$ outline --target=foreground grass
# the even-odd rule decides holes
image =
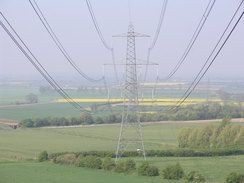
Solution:
[[[109,172],[106,172],[102,170],[97,170],[87,169],[75,167],[69,167],[61,166],[49,163],[22,162],[18,163],[3,163],[2,164],[0,160],[0,183],[60,183],[118,183],[123,183],[127,182],[140,183],[146,183],[150,182],[157,183],[171,183],[182,182],[180,181],[171,181],[163,180],[160,178],[155,178],[143,177],[135,175],[128,175]]]
[[[118,183],[131,182],[135,183],[139,182],[146,183],[150,182],[157,183],[159,182],[164,183],[181,183],[185,182],[184,180],[176,181],[165,180],[161,177],[147,177],[137,176],[136,173],[132,175],[120,174],[101,170],[87,169],[83,168],[66,166],[62,166],[50,163],[39,163],[31,161],[21,162],[14,162],[7,159],[0,159],[0,183],[33,183],[31,182],[40,183],[68,183],[66,182],[73,183],[114,183],[114,182]],[[155,157],[146,159],[152,164],[160,168],[160,170],[164,169],[166,166],[175,164],[176,163],[180,163],[185,172],[188,173],[193,170],[201,172],[204,176],[207,182],[216,183],[223,183],[226,175],[232,171],[243,173],[244,171],[244,155],[240,156],[216,157],[208,157],[200,158],[202,157],[186,158],[177,157],[163,158],[159,158]],[[140,157],[136,159],[138,165],[143,161]]]
[[[161,158],[157,157],[151,158],[147,158],[148,161],[152,164],[160,168],[161,170],[165,168],[166,166],[171,165],[178,163],[181,165],[185,172],[185,173],[189,173],[191,171],[198,171],[202,173],[206,179],[207,182],[214,182],[223,183],[226,175],[233,171],[240,172],[238,173],[243,173],[244,171],[244,155],[239,155],[241,156],[232,156],[210,157],[163,157]],[[142,161],[141,159],[137,159],[138,162]]]

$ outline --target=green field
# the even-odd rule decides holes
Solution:
[[[49,152],[72,151],[104,150],[115,150],[116,145],[119,132],[119,125],[110,125],[108,126],[92,127],[76,128],[54,129],[37,128],[29,129],[7,130],[0,129],[0,153],[13,154],[18,154],[22,156],[35,156],[39,152],[43,150],[47,150]],[[176,137],[180,129],[185,126],[199,126],[194,124],[154,124],[150,125],[143,125],[143,135],[145,140],[145,144],[147,149],[174,148],[177,146]]]
[[[73,167],[68,167],[56,165],[48,163],[12,163],[0,162],[0,183],[111,183],[115,182],[118,183],[132,182],[135,183],[146,183],[150,182],[157,183],[161,182],[162,183],[175,183],[179,181],[163,181],[159,178],[155,178],[141,177],[134,175],[127,175],[95,170]]]
[[[165,180],[160,177],[151,178],[134,175],[127,175],[96,170],[73,167],[61,166],[50,163],[37,163],[36,158],[39,152],[46,150],[50,153],[67,151],[71,152],[97,150],[108,150],[115,151],[117,144],[117,140],[120,126],[118,125],[109,125],[92,127],[52,129],[40,128],[19,129],[15,130],[0,128],[0,183],[41,183],[45,182],[50,183],[94,183],[100,182],[102,183],[127,182],[158,183],[156,182],[167,183],[182,183],[186,181],[171,181]],[[169,165],[179,162],[187,174],[190,170],[197,170],[201,172],[209,183],[220,183],[224,182],[224,178],[229,172],[234,171],[244,173],[244,155],[237,156],[207,157],[151,157],[147,159],[150,163],[162,169]],[[203,124],[186,124],[173,123],[169,124],[143,124],[143,134],[146,149],[173,149],[178,147],[177,136],[180,130],[185,127],[196,127]],[[31,106],[5,107],[0,108],[0,118],[20,120],[31,117],[62,116],[77,116],[80,112],[75,110],[69,103],[50,103],[47,104]],[[17,101],[24,102],[26,94],[33,93],[38,95],[39,102],[49,102],[60,98],[59,94],[53,93],[46,95],[40,94],[37,86],[27,87],[19,87],[14,86],[10,87],[0,87],[0,105],[9,105],[13,104]],[[106,92],[90,91],[77,92],[75,91],[67,91],[73,98],[106,98]],[[155,97],[162,98],[176,98],[180,96],[184,90],[178,89],[171,90],[167,89],[157,91]],[[214,91],[197,90],[190,98],[218,98]],[[226,91],[234,91],[238,94],[240,91],[234,88],[226,88]],[[81,103],[85,107],[89,107],[92,103]],[[139,165],[143,160],[140,158],[135,158]],[[145,95],[150,96],[151,92],[148,90]],[[111,90],[111,97],[116,95]],[[244,123],[237,123],[243,125]]]
[[[3,182],[17,183],[32,182],[36,179],[36,182],[106,182],[113,182],[117,179],[122,182],[131,180],[133,182],[171,182],[173,183],[177,181],[166,181],[159,177],[155,178],[146,178],[133,175],[127,175],[87,169],[72,167],[59,166],[51,163],[36,163],[28,159],[35,159],[37,155],[40,151],[46,150],[50,153],[52,152],[75,151],[104,150],[115,150],[117,142],[117,137],[119,130],[119,125],[109,125],[107,126],[75,128],[57,129],[48,129],[42,128],[10,130],[0,130],[0,176]],[[225,175],[232,171],[244,172],[244,155],[238,156],[208,157],[153,157],[146,159],[161,170],[167,166],[179,162],[185,171],[197,170],[201,172],[209,182],[223,182]],[[177,148],[177,143],[176,138],[179,130],[185,127],[195,127],[203,124],[174,124],[152,124],[143,126],[143,131],[146,149],[154,149]],[[142,158],[135,158],[139,165],[142,161]],[[11,176],[12,172],[17,172]]]
[[[56,100],[62,98],[57,92],[53,92],[46,94],[41,94],[39,91],[39,87],[35,85],[31,86],[31,84],[28,86],[15,86],[17,85],[9,86],[0,86],[0,120],[1,119],[21,120],[26,118],[33,117],[61,116],[75,116],[79,115],[80,111],[77,111],[73,106],[68,103],[51,103],[38,105],[28,106],[5,107],[1,107],[7,105],[15,105],[16,102],[25,103],[25,96],[31,93],[35,94],[38,98],[38,102],[43,103],[51,102]],[[102,98],[107,99],[107,91],[105,90],[98,91],[94,90],[84,90],[80,91],[72,90],[65,90],[72,98],[91,99]],[[181,89],[172,87],[172,89],[160,89],[155,92],[155,98],[180,98],[185,90]],[[218,96],[212,91],[203,90],[199,90],[190,97],[195,98],[205,99],[209,98],[218,99]],[[110,98],[121,98],[120,91],[111,88],[110,93]],[[143,94],[144,98],[151,98],[151,90],[145,90]],[[85,108],[90,107],[93,103],[80,103],[81,106]],[[110,112],[112,110],[108,107],[105,108],[106,111],[101,110],[100,113],[102,114]],[[145,106],[142,108],[149,110],[153,110],[153,107],[147,106],[146,108]],[[166,107],[161,106],[161,109]]]

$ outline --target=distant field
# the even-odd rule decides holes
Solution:
[[[35,159],[38,153],[44,150],[50,152],[78,151],[101,150],[110,150],[115,151],[117,143],[117,139],[119,131],[119,125],[108,125],[106,126],[75,128],[52,129],[42,128],[10,130],[0,130],[0,183],[11,183],[48,182],[52,183],[81,182],[100,182],[113,183],[119,179],[123,182],[156,182],[168,183],[185,182],[183,181],[168,181],[161,178],[147,178],[136,176],[119,174],[93,170],[71,167],[66,167],[45,163],[23,162],[11,162],[14,161],[22,161],[31,158]],[[148,161],[162,169],[168,165],[179,162],[187,173],[192,170],[199,170],[209,182],[215,182],[222,183],[226,174],[232,171],[244,172],[244,156],[224,156],[222,157],[195,157],[190,158],[172,157],[164,157],[160,158],[154,157],[147,158]],[[185,123],[174,123],[170,124],[149,124],[143,126],[143,133],[146,149],[172,149],[177,147],[177,142],[176,138],[180,130],[184,127],[196,127],[203,124]],[[142,158],[136,158],[136,161],[141,162]],[[243,125],[244,123],[237,123]]]
[[[5,157],[19,156],[22,157],[36,157],[36,154],[43,150],[47,150],[49,152],[76,151],[103,150],[115,150],[116,148],[120,125],[108,125],[106,126],[91,127],[75,128],[51,129],[43,128],[23,129],[13,130],[6,130],[0,129],[0,157],[4,156]],[[164,149],[168,148],[172,149],[177,147],[177,141],[176,139],[179,131],[184,127],[193,127],[203,125],[201,124],[187,123],[183,124],[179,123],[175,123],[171,124],[157,124],[143,125],[143,133],[145,144],[146,149]],[[244,123],[237,123],[240,124],[244,124]]]

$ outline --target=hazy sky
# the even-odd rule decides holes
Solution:
[[[53,29],[71,56],[84,72],[92,76],[102,76],[102,71],[103,63],[107,63],[112,62],[110,53],[103,46],[95,30],[86,5],[85,0],[36,0]],[[194,31],[202,16],[204,10],[209,0],[169,0],[162,28],[156,45],[151,54],[151,61],[159,63],[160,76],[163,77],[167,75],[178,61],[187,45]],[[70,77],[78,77],[78,75],[63,57],[52,41],[41,23],[31,7],[28,0],[0,0],[0,9],[40,61],[45,67],[54,77],[60,75]],[[185,77],[193,78],[199,70],[210,53],[241,0],[217,0],[215,5],[196,43],[184,64],[174,77],[179,78]],[[122,62],[125,59],[126,43],[126,38],[112,38],[112,35],[122,33],[127,31],[129,21],[128,14],[128,0],[91,0],[97,20],[105,39],[115,50],[115,57],[118,62]],[[244,17],[224,48],[207,74],[205,78],[218,77],[244,77]],[[6,77],[24,75],[28,76],[33,75],[39,76],[38,72],[34,68],[18,49],[0,26],[0,75]],[[131,0],[132,21],[135,26],[135,31],[153,36],[156,30],[163,0]],[[146,60],[147,49],[153,38],[138,38],[136,43],[137,51],[137,57]],[[105,69],[108,77],[113,73],[111,67]],[[151,68],[148,72],[153,76],[155,68]],[[124,68],[119,68],[121,74]]]

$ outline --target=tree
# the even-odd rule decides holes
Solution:
[[[170,165],[166,167],[163,171],[163,175],[165,179],[172,179],[177,180],[181,179],[184,175],[184,172],[182,168],[179,163],[178,163],[174,165]]]
[[[198,183],[205,182],[205,179],[202,174],[196,171],[191,171],[190,173],[186,175],[185,179],[190,182]]]
[[[100,158],[93,156],[89,156],[85,157],[85,167],[90,168],[97,169],[101,169],[102,167],[102,160]]]
[[[41,162],[48,160],[48,155],[47,151],[43,151],[39,153],[38,157],[38,161]]]
[[[79,116],[79,120],[83,123],[88,124],[92,124],[94,121],[92,115],[89,113],[83,113]]]
[[[34,127],[34,123],[32,119],[28,118],[29,119],[25,119],[21,121],[20,125],[23,127]]]
[[[244,174],[239,174],[236,172],[232,172],[230,173],[226,176],[225,181],[227,183],[243,183],[244,181]]]
[[[38,99],[37,95],[31,93],[27,95],[26,95],[25,99],[26,97],[26,102],[29,103],[38,103]]]
[[[124,173],[125,171],[125,163],[121,161],[117,163],[115,168],[115,172],[120,173]]]
[[[116,165],[114,161],[110,158],[105,158],[103,162],[103,166],[102,164],[104,170],[110,170],[114,169]]]
[[[183,147],[183,148],[188,146],[188,139],[190,132],[191,134],[192,128],[183,128],[180,132],[178,136],[179,147]]]
[[[236,144],[244,144],[244,127],[243,125],[240,129],[239,133],[237,134],[235,139],[234,142]]]
[[[135,161],[131,159],[127,159],[125,162],[125,170],[126,172],[130,172],[136,169],[136,165]]]
[[[143,176],[147,176],[147,170],[149,167],[149,163],[146,161],[142,163],[138,168],[138,174]]]

